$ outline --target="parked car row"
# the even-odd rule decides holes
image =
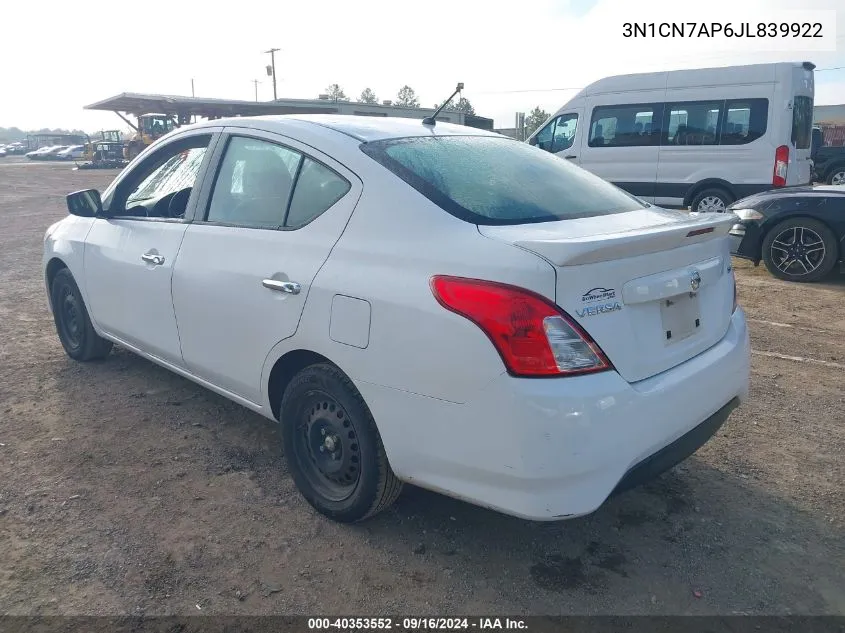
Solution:
[[[26,157],[32,160],[73,160],[82,158],[85,153],[84,145],[74,145],[68,146],[59,145],[43,147],[26,153]]]
[[[18,155],[25,154],[28,149],[26,143],[20,142],[15,142],[8,144],[4,145],[0,145],[0,157],[11,155]]]

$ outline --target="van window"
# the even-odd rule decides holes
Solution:
[[[592,147],[610,147],[653,146],[659,144],[663,109],[663,104],[637,104],[633,105],[601,106],[594,108],[592,115],[588,145]]]
[[[664,125],[665,133],[662,141],[662,145],[716,145],[717,139],[719,118],[722,110],[723,102],[700,101],[696,102],[672,103],[666,105],[665,116],[667,120]]]
[[[574,140],[578,119],[578,115],[574,113],[560,115],[553,119],[542,129],[537,134],[533,143],[541,149],[555,153],[562,151],[571,147]]]
[[[578,114],[567,114],[556,117],[551,151],[554,153],[562,151],[571,147],[574,140],[577,124]]]
[[[725,103],[726,113],[720,139],[720,145],[740,145],[749,143],[765,135],[767,127],[768,109],[768,99],[751,99],[729,100]]]
[[[794,96],[793,109],[792,132],[791,140],[794,144],[796,149],[809,149],[811,144],[813,111],[813,99],[805,96]]]

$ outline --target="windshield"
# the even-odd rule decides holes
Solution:
[[[384,166],[446,211],[466,221],[482,225],[518,224],[553,221],[627,212],[648,206],[632,196],[598,177],[555,156],[530,145],[507,138],[480,136],[452,136],[448,137],[417,137],[394,139],[366,143],[361,146],[362,151]]]

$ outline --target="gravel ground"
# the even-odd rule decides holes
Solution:
[[[753,355],[752,398],[697,455],[648,485],[613,499],[591,516],[566,522],[535,524],[504,516],[410,487],[391,510],[363,525],[337,526],[312,511],[293,488],[274,424],[119,348],[104,362],[84,365],[70,361],[61,350],[46,303],[39,269],[44,228],[64,215],[64,193],[89,186],[104,188],[115,172],[73,171],[69,166],[0,160],[0,581],[0,614],[483,614],[844,614],[845,444],[845,278],[809,286],[781,282],[743,262],[737,262],[741,301],[750,318]]]

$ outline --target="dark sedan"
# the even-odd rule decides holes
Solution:
[[[728,207],[727,211],[736,214],[741,220],[730,230],[734,240],[732,251],[735,256],[751,260],[757,265],[761,260],[772,274],[784,280],[802,282],[819,281],[837,267],[845,273],[845,185],[822,185],[820,186],[794,187],[768,191],[738,200]]]

